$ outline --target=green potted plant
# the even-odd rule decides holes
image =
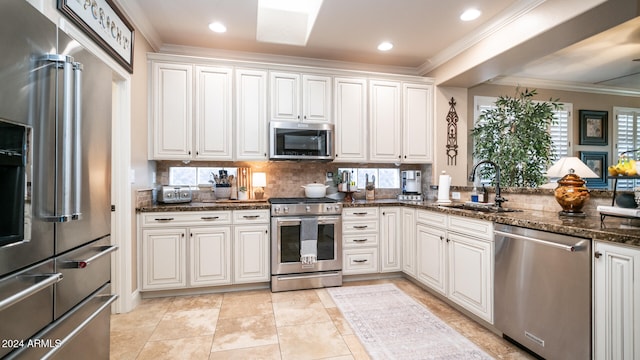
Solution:
[[[501,185],[509,187],[536,187],[545,183],[547,179],[544,174],[554,159],[552,144],[552,139],[549,129],[554,122],[554,111],[562,108],[557,99],[546,101],[536,101],[532,99],[537,93],[535,89],[531,90],[527,89],[521,92],[517,88],[515,97],[500,96],[495,103],[496,107],[484,112],[480,116],[476,126],[470,131],[474,142],[473,153],[475,161],[490,160],[494,162],[500,167]],[[480,175],[484,178],[494,178],[495,171],[493,167],[485,166],[480,169]]]
[[[247,187],[245,186],[240,186],[238,189],[238,200],[248,200],[248,196]]]

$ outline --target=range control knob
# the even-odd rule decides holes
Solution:
[[[286,215],[289,211],[288,207],[285,206],[283,209],[283,210]]]
[[[311,207],[309,206],[305,206],[305,210],[306,212],[310,212],[311,211]]]
[[[341,210],[341,206],[337,204],[334,206],[335,211],[339,212]]]
[[[275,214],[279,214],[281,210],[280,207],[274,207],[273,210]]]

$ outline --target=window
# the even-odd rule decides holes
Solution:
[[[640,146],[640,109],[614,107],[615,150],[612,156],[613,163],[616,164],[621,153],[639,148]],[[636,180],[618,180],[617,185],[617,189],[626,190],[631,190],[635,187],[640,185],[640,181]],[[639,159],[639,153],[628,153],[627,155],[632,158],[638,160]]]
[[[373,176],[375,176],[375,187],[379,189],[400,189],[400,177],[399,169],[395,168],[339,168],[338,170],[339,174],[344,171],[350,172],[352,181],[355,181],[355,185],[357,189],[364,189],[366,185],[367,174],[370,182],[373,180]]]
[[[556,160],[564,156],[569,156],[572,154],[570,138],[572,131],[572,103],[560,103],[562,108],[554,111],[554,121],[549,130],[552,137],[552,145],[554,156]],[[474,109],[474,124],[477,123],[478,119],[483,112],[495,108],[496,97],[475,96],[474,100],[475,104]],[[482,179],[481,184],[490,184],[490,179]],[[483,159],[474,159],[475,163]]]
[[[169,184],[172,185],[192,185],[190,186],[213,184],[209,181],[214,179],[212,174],[218,175],[220,170],[226,170],[228,175],[232,175],[237,176],[237,168],[207,167],[170,167],[169,172]]]

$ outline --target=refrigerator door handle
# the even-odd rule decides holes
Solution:
[[[55,191],[59,200],[52,214],[45,216],[44,220],[52,222],[65,222],[81,219],[82,162],[81,153],[81,130],[82,90],[81,86],[83,65],[75,61],[71,56],[55,54],[47,54],[42,59],[48,62],[54,62],[57,69],[62,69],[62,107],[59,132],[56,142],[60,154],[58,158],[60,172],[57,174],[59,187]]]
[[[81,129],[82,123],[82,77],[83,65],[78,62],[73,62],[74,86],[74,95],[73,99],[74,103],[74,121],[73,136],[74,145],[73,149],[69,149],[73,155],[73,187],[74,191],[73,208],[70,209],[72,220],[77,220],[81,218],[81,204],[82,182],[82,133]]]
[[[61,281],[63,277],[61,273],[53,273],[51,274],[25,275],[23,277],[27,277],[38,278],[39,281],[36,282],[31,286],[1,300],[0,303],[0,311],[4,310],[13,305],[48,287],[49,287],[56,283]]]

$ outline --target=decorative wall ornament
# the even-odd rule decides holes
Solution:
[[[447,115],[447,143],[446,147],[447,151],[447,165],[457,165],[458,144],[457,143],[457,124],[459,119],[457,114],[455,108],[456,103],[453,97],[452,97],[449,103],[450,107],[449,111]]]

